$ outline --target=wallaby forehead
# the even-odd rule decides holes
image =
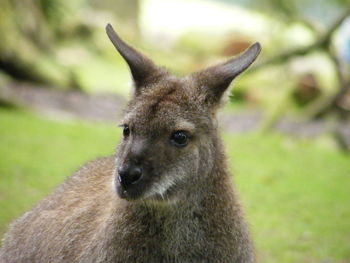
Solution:
[[[144,128],[153,127],[172,129],[182,123],[184,126],[194,126],[194,122],[192,125],[192,117],[194,114],[193,102],[185,87],[178,85],[165,85],[151,88],[152,90],[147,91],[135,98],[130,104],[124,119],[124,122],[133,124],[133,126],[139,126]]]

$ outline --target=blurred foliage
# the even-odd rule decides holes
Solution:
[[[85,81],[92,73],[90,69],[85,73],[86,65],[82,65],[83,59],[90,60],[98,59],[105,46],[98,43],[97,38],[103,30],[103,26],[99,27],[98,32],[95,28],[101,24],[99,9],[92,4],[85,0],[70,1],[66,0],[59,1],[51,0],[34,0],[22,1],[2,0],[0,4],[0,33],[3,37],[0,46],[0,69],[15,80],[32,82],[56,87],[67,88],[87,89],[96,84]]]
[[[315,20],[319,23],[328,23],[332,21],[339,12],[343,8],[349,4],[348,0],[303,0],[219,0],[231,4],[239,4],[251,8],[253,8],[262,12],[267,12],[271,14],[288,23],[293,22],[296,20],[302,20],[306,19]],[[328,16],[322,16],[327,12]]]
[[[216,32],[196,31],[190,28],[170,41],[172,31],[167,35],[147,35],[149,30],[140,23],[143,9],[150,1],[142,0],[78,0],[74,1],[64,0],[28,0],[24,1],[2,0],[0,4],[0,33],[2,37],[0,44],[0,69],[14,80],[29,81],[50,86],[87,91],[112,91],[124,95],[129,94],[131,82],[127,66],[117,54],[105,35],[103,28],[107,22],[115,23],[117,30],[123,38],[154,59],[158,64],[167,66],[173,72],[178,75],[201,69],[238,53],[254,41],[259,40],[263,43],[263,52],[258,62],[274,59],[284,52],[301,51],[295,56],[279,57],[278,65],[267,66],[260,72],[249,71],[241,77],[232,93],[233,102],[241,106],[253,106],[266,110],[269,114],[276,115],[275,111],[297,113],[301,111],[316,111],[310,106],[317,100],[325,100],[338,91],[341,83],[333,57],[324,56],[324,50],[308,48],[322,39],[328,28],[349,4],[348,0],[311,0],[307,1],[297,0],[222,0],[221,2],[246,7],[251,18],[258,17],[257,21],[263,22],[265,26],[260,35],[252,36],[232,24],[232,31],[221,34]],[[307,103],[300,103],[293,94],[299,89],[300,94],[306,94],[301,89],[306,87],[303,79],[306,74],[315,80],[311,89],[318,90],[318,96],[308,98]],[[279,107],[281,97],[286,107]]]
[[[271,64],[286,69],[284,73],[290,77],[283,80],[279,74],[270,75],[270,79],[277,79],[281,84],[270,81],[270,85],[277,87],[281,86],[284,88],[287,100],[282,101],[298,107],[276,107],[268,114],[269,122],[273,125],[272,119],[278,120],[278,116],[294,108],[300,108],[305,118],[321,117],[330,113],[336,113],[336,118],[350,119],[350,104],[340,104],[339,101],[345,101],[344,97],[350,92],[350,83],[348,79],[350,74],[346,74],[339,60],[335,46],[334,36],[342,22],[350,15],[350,2],[341,0],[337,1],[266,0],[258,1],[245,1],[246,5],[272,15],[284,24],[273,34],[278,37],[270,43],[271,47],[278,46],[278,50],[267,47],[268,58],[254,68],[262,70],[265,75],[269,70],[267,66]],[[285,35],[293,32],[293,27],[298,29],[299,38],[302,34],[300,28],[304,30],[303,42],[299,43],[295,38]],[[240,97],[245,99],[251,91],[250,87],[245,90],[245,95]],[[313,80],[306,83],[305,76]],[[319,56],[316,60],[311,57]],[[314,93],[308,93],[311,89]],[[283,36],[281,40],[277,38]],[[296,92],[300,96],[295,96]],[[292,91],[290,89],[292,83]],[[284,85],[282,83],[289,83]]]
[[[69,7],[66,1],[42,0],[38,1],[34,0],[22,1],[4,0],[0,2],[0,33],[2,36],[2,40],[0,44],[0,63],[1,69],[15,78],[47,84],[52,84],[60,86],[69,86],[68,72],[65,68],[58,64],[52,54],[54,48],[54,44],[58,39],[59,28],[65,28],[67,21],[64,14],[68,13]]]

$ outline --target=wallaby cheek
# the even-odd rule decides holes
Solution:
[[[172,149],[168,151],[164,151],[158,159],[154,165],[155,167],[151,186],[149,192],[155,193],[160,195],[167,198],[167,192],[171,187],[172,191],[172,195],[176,195],[183,186],[195,180],[199,167],[199,153],[198,148],[194,147],[191,149]]]
[[[119,163],[123,158],[123,156],[125,156],[126,149],[127,143],[123,141],[117,146],[116,153],[116,163],[119,164]]]
[[[192,149],[183,153],[176,158],[172,166],[170,166],[172,171],[170,174],[175,177],[176,181],[181,182],[185,182],[193,181],[197,175],[200,165],[200,158],[199,151],[197,147],[192,147]]]
[[[213,143],[209,140],[202,140],[200,141],[199,152],[199,157],[198,157],[200,165],[199,166],[198,174],[202,174],[200,175],[206,174],[210,171],[211,171],[214,165],[214,157],[215,153],[213,151]]]

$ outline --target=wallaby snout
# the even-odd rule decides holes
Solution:
[[[116,161],[116,169],[114,177],[114,184],[119,197],[129,200],[133,200],[142,198],[152,182],[153,159],[150,154],[149,145],[150,145],[149,140],[138,137],[124,131],[124,137],[123,142],[120,147]]]
[[[118,168],[118,180],[123,188],[126,189],[127,189],[131,186],[137,184],[135,183],[139,182],[142,176],[142,167],[139,166],[131,163],[127,163]]]
[[[130,161],[124,163],[117,168],[115,176],[115,180],[116,190],[120,198],[129,199],[136,199],[140,194],[144,182],[143,169],[141,165],[137,165],[136,163]]]

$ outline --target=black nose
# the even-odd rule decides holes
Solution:
[[[142,174],[142,168],[138,166],[134,165],[122,165],[122,166],[118,168],[118,175],[119,173],[118,179],[121,185],[125,188],[129,187],[132,184],[134,184],[141,178]]]

